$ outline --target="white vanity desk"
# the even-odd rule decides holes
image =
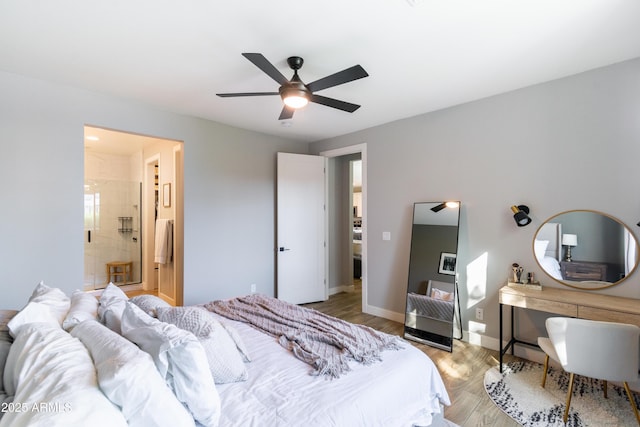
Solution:
[[[500,346],[503,342],[503,306],[511,306],[510,315],[511,337],[505,347],[500,349],[500,371],[502,372],[503,355],[511,348],[511,354],[514,353],[515,344],[537,345],[516,339],[514,325],[514,308],[530,309],[570,317],[632,324],[640,326],[640,300],[628,298],[603,295],[589,292],[551,288],[545,287],[540,290],[504,286],[499,291],[500,315]]]

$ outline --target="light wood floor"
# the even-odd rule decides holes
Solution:
[[[415,342],[410,342],[429,356],[436,365],[442,377],[453,404],[445,409],[445,418],[463,427],[492,426],[498,427],[518,425],[494,405],[487,395],[483,385],[484,374],[489,368],[498,366],[498,352],[487,349],[461,341],[455,340],[454,349],[452,353]],[[388,333],[403,336],[403,324],[361,312],[361,289],[356,285],[356,290],[352,292],[345,292],[334,295],[326,302],[313,303],[306,306],[353,323],[364,324],[381,331]],[[505,360],[510,361],[512,356],[505,356]]]

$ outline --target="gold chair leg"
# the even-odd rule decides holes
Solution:
[[[633,396],[626,380],[623,384],[628,397],[637,420],[638,424],[639,426],[640,424],[640,415]]]
[[[571,400],[574,381],[574,373],[570,373],[570,376],[568,390],[566,401],[566,405],[564,413],[563,418],[564,423],[566,423],[568,418],[568,414]]]
[[[550,356],[546,355],[544,363],[543,374],[541,385],[543,389],[545,386],[547,374],[548,367],[549,357]]]

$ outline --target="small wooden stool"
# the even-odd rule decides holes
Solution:
[[[123,283],[128,282],[132,280],[132,262],[116,261],[106,263],[106,271],[107,283],[111,282],[115,284],[116,283]],[[116,279],[121,278],[121,281]]]

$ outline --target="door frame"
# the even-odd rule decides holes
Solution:
[[[360,153],[362,164],[362,262],[361,266],[362,272],[362,313],[370,313],[368,302],[368,265],[367,260],[368,224],[367,217],[368,213],[367,204],[367,143],[362,143],[345,147],[320,152],[319,155],[327,158],[331,158]],[[329,228],[331,224],[325,227],[325,239],[328,243],[329,237]],[[324,178],[327,180],[325,188],[329,188],[328,181],[328,173]],[[326,203],[330,203],[328,197]]]
[[[154,256],[155,238],[154,240],[155,228],[155,213],[152,207],[155,203],[155,164],[160,170],[161,157],[158,153],[144,159],[143,190],[143,207],[142,212],[144,216],[143,223],[144,228],[142,231],[143,244],[142,246],[143,252],[142,256],[143,260],[142,264],[143,272],[143,290],[152,290],[157,289],[158,285],[155,269]]]
[[[184,142],[173,147],[173,151],[174,173],[173,180],[175,188],[174,193],[174,237],[177,236],[174,241],[175,248],[174,265],[174,274],[175,304],[181,307],[184,303],[184,230]]]

